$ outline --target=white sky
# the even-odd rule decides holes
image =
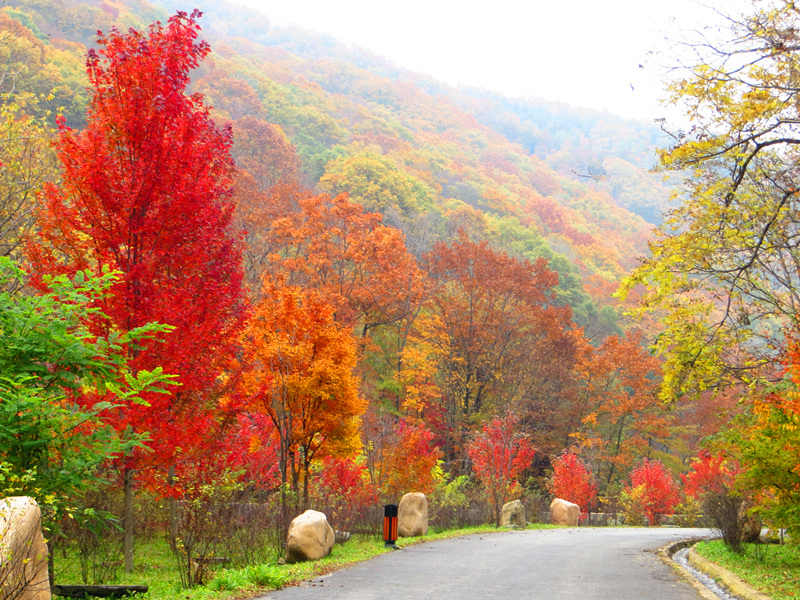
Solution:
[[[367,48],[398,65],[455,85],[470,85],[494,90],[509,96],[534,96],[607,111],[624,116],[647,119],[665,116],[658,100],[664,96],[659,70],[647,61],[647,52],[663,47],[665,34],[676,37],[681,29],[701,29],[719,16],[694,0],[497,0],[477,2],[469,0],[405,0],[389,2],[378,0],[233,0],[260,10],[276,25],[293,24],[329,34],[342,41]],[[716,0],[727,11],[741,4],[741,0]]]

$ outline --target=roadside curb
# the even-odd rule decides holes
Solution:
[[[657,554],[663,562],[674,569],[683,579],[687,581],[704,600],[719,600],[718,596],[712,592],[696,579],[694,575],[683,566],[672,558],[675,553],[700,541],[705,538],[694,538],[687,540],[679,541],[658,549]]]
[[[729,571],[716,564],[709,561],[701,556],[692,548],[687,555],[688,562],[695,568],[702,571],[719,582],[719,583],[743,600],[770,600],[770,597],[758,592],[737,576]]]
[[[770,597],[758,592],[740,578],[726,569],[703,558],[692,547],[687,554],[687,560],[692,567],[714,579],[720,585],[742,600],[771,600]],[[682,567],[672,560],[672,556],[681,549],[691,546],[704,539],[700,538],[676,542],[658,550],[658,552],[662,559],[666,558],[689,576],[693,582],[699,586],[709,595],[703,594],[703,598],[718,598],[698,582]]]

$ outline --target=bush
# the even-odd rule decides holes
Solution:
[[[456,477],[451,480],[445,474],[439,482],[435,491],[429,498],[429,523],[431,528],[436,531],[441,531],[485,524],[490,517],[486,495],[474,480],[464,475]]]
[[[643,526],[648,524],[646,510],[646,492],[644,484],[633,488],[627,488],[620,493],[620,503],[625,513],[625,524],[633,526]]]
[[[583,513],[588,513],[597,506],[598,485],[594,477],[585,464],[574,452],[564,451],[553,463],[554,472],[550,482],[550,491],[554,497],[563,499],[578,505]]]
[[[628,513],[627,521],[630,525],[630,519],[646,520],[649,525],[659,525],[661,515],[673,513],[675,507],[679,501],[679,490],[675,481],[661,462],[656,460],[643,459],[642,464],[632,471],[630,485],[623,490],[621,497],[622,503]]]
[[[727,459],[721,454],[714,455],[705,451],[700,453],[698,459],[693,462],[691,471],[683,477],[684,487],[687,498],[698,499],[706,516],[710,518],[716,528],[720,533],[725,544],[731,551],[738,554],[742,553],[742,543],[747,536],[747,532],[752,529],[751,518],[747,513],[751,503],[746,495],[736,490],[736,480],[741,471],[738,461]]]
[[[327,515],[331,525],[337,530],[351,532],[372,532],[379,522],[373,518],[374,508],[377,504],[378,496],[377,488],[369,482],[369,475],[365,467],[351,459],[324,457],[321,462],[321,466],[312,487],[313,498]]]

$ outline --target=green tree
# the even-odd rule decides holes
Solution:
[[[364,206],[366,211],[386,214],[395,211],[406,218],[433,208],[434,192],[424,182],[402,170],[391,158],[378,154],[375,150],[367,149],[348,156],[343,156],[329,162],[326,166],[325,173],[320,180],[320,187],[332,196],[347,192],[351,200]]]
[[[161,391],[168,379],[159,368],[134,374],[128,369],[126,346],[165,328],[152,324],[121,335],[113,334],[103,337],[94,336],[84,324],[90,313],[99,314],[96,303],[117,278],[110,273],[98,278],[79,273],[71,280],[62,276],[50,280],[51,292],[36,296],[6,291],[19,288],[25,281],[25,273],[7,257],[0,257],[0,461],[5,474],[0,480],[0,497],[10,492],[32,496],[45,507],[45,525],[54,529],[63,514],[73,511],[75,494],[90,488],[96,481],[93,475],[107,459],[143,442],[143,436],[123,438],[101,420],[126,400],[140,401],[143,390]],[[80,395],[94,395],[101,399],[88,410],[75,401]]]
[[[696,58],[669,87],[672,102],[682,107],[692,129],[674,133],[674,143],[660,152],[663,169],[682,171],[686,176],[680,196],[683,202],[669,213],[652,248],[652,254],[627,282],[628,289],[639,283],[646,284],[645,306],[666,309],[665,328],[656,345],[665,358],[665,397],[734,382],[751,382],[770,370],[787,325],[795,322],[800,290],[800,255],[795,238],[800,218],[796,196],[800,189],[798,120],[800,116],[800,58],[796,51],[800,39],[797,27],[799,12],[792,2],[780,0],[755,0],[752,14],[730,18],[725,40],[715,43],[686,44]]]

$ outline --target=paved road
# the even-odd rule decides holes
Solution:
[[[262,599],[280,600],[315,599],[336,600],[408,599],[455,600],[473,599],[614,600],[652,599],[657,600],[697,600],[701,597],[652,551],[671,542],[711,534],[708,530],[662,528],[567,528],[476,535],[417,545],[381,556],[356,566],[305,582],[299,586],[271,593]]]

